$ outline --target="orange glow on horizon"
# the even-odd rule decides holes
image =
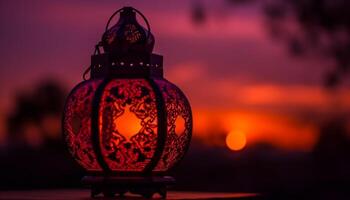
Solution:
[[[246,137],[244,133],[240,131],[235,131],[236,130],[229,132],[229,133],[226,137],[226,144],[228,148],[234,151],[238,151],[243,149],[246,145]]]
[[[279,115],[266,112],[252,111],[238,111],[234,112],[230,111],[218,111],[206,110],[198,111],[193,111],[194,115],[194,137],[196,137],[208,144],[226,146],[225,139],[227,131],[238,130],[245,134],[246,141],[249,141],[250,146],[257,144],[268,144],[274,147],[287,150],[307,151],[311,151],[318,140],[319,132],[316,124],[298,119],[298,116]],[[223,140],[221,142],[217,140]]]

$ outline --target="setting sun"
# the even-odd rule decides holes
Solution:
[[[231,131],[226,137],[226,144],[229,149],[236,151],[238,151],[242,149],[246,146],[246,137],[244,133],[240,131]]]

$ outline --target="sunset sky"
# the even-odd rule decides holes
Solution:
[[[336,91],[330,92],[323,87],[323,76],[331,65],[331,61],[320,58],[301,59],[291,56],[288,52],[285,43],[273,39],[266,27],[266,21],[259,7],[254,6],[242,8],[228,7],[226,1],[201,1],[207,10],[207,21],[203,24],[194,24],[191,18],[192,1],[122,1],[26,1],[0,1],[0,43],[2,47],[0,51],[0,82],[2,86],[0,96],[0,143],[4,143],[6,134],[4,123],[5,114],[11,110],[14,96],[19,91],[28,91],[44,79],[56,79],[64,83],[68,90],[82,80],[82,73],[89,64],[94,45],[99,41],[109,16],[120,7],[129,5],[139,9],[148,19],[156,39],[155,52],[164,55],[165,77],[183,90],[191,102],[194,115],[194,136],[214,145],[225,145],[225,137],[228,133],[237,132],[245,136],[247,146],[259,143],[267,143],[283,149],[307,151],[311,150],[317,139],[319,123],[336,107],[345,112],[350,110],[350,92],[348,81]]]

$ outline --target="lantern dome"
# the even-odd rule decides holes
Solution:
[[[115,15],[120,12],[120,17],[118,21],[115,25],[110,28],[109,27],[111,20],[108,21],[105,32],[102,37],[102,44],[104,51],[110,53],[110,55],[132,53],[136,53],[141,54],[146,53],[152,53],[154,45],[155,40],[153,35],[151,32],[150,27],[147,20],[140,12],[135,9],[131,7],[124,7],[113,14],[111,18]],[[142,16],[145,21],[147,25],[147,29],[139,24],[136,18],[136,13],[138,13]]]
[[[109,20],[101,41],[96,47],[95,54],[91,56],[90,79],[82,82],[73,89],[67,98],[63,118],[63,129],[66,142],[70,152],[78,163],[91,174],[139,175],[152,174],[164,174],[174,167],[182,158],[189,147],[192,131],[192,118],[190,104],[181,90],[163,77],[163,56],[152,53],[154,42],[154,38],[151,32],[147,21],[141,13],[148,26],[147,30],[137,23],[136,17],[137,9],[126,7],[115,12]],[[116,13],[120,13],[120,19],[112,28],[108,28],[111,20]]]
[[[175,85],[164,79],[151,80],[142,78],[124,79],[111,78],[107,80],[99,79],[87,80],[75,87],[67,99],[63,124],[65,137],[70,151],[79,164],[90,172],[109,172],[126,173],[165,172],[172,168],[184,155],[188,147],[191,138],[192,120],[190,106],[185,96]]]

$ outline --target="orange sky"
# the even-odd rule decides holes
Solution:
[[[319,133],[319,124],[335,108],[345,111],[350,109],[350,90],[345,88],[331,92],[320,85],[309,85],[295,84],[291,85],[242,83],[235,80],[216,80],[210,77],[210,72],[206,71],[198,64],[190,63],[175,67],[173,71],[169,71],[169,79],[184,87],[193,105],[195,127],[194,125],[195,136],[201,138],[206,142],[224,145],[224,141],[225,135],[232,131],[238,131],[246,134],[247,146],[253,145],[259,143],[266,143],[287,150],[311,151],[317,141]],[[304,114],[312,116],[305,118]],[[202,82],[202,80],[212,80]],[[185,87],[189,85],[192,87]]]
[[[287,150],[291,150],[310,151],[316,142],[318,135],[318,129],[316,124],[312,122],[304,122],[292,117],[289,117],[284,115],[270,114],[262,112],[226,111],[202,111],[196,112],[194,113],[195,125],[195,136],[201,138],[208,143],[212,143],[216,145],[225,145],[223,140],[228,133],[232,131],[237,131],[245,134],[248,147],[255,144],[263,143]],[[213,130],[217,130],[217,132],[213,132]]]

